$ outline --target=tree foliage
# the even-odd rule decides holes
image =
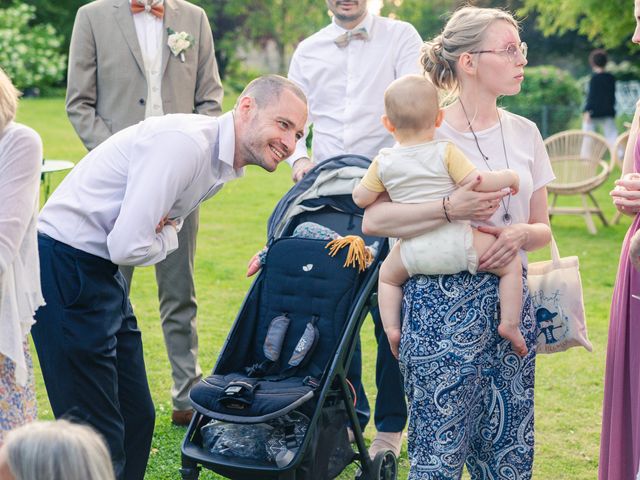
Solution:
[[[219,66],[223,77],[228,69],[235,70],[239,68],[237,55],[239,47],[248,47],[252,45],[264,46],[269,42],[275,43],[279,58],[278,73],[285,73],[287,69],[287,59],[299,41],[313,33],[329,21],[326,4],[323,0],[192,0],[197,4],[204,8],[211,22]]]
[[[66,65],[66,56],[60,52],[61,38],[50,24],[34,24],[35,12],[35,7],[25,4],[16,4],[7,8],[0,8],[0,64],[16,86],[21,89],[32,87],[45,87],[53,85],[62,79]]]
[[[61,53],[67,54],[75,16],[78,8],[90,0],[0,0],[0,8],[7,8],[14,4],[27,4],[35,7],[35,17],[33,21],[34,24],[49,24],[54,26],[62,38]]]
[[[601,45],[607,48],[614,48],[626,43],[634,30],[633,1],[627,0],[523,0],[523,7],[520,12],[524,14],[537,12],[537,25],[545,35],[561,34],[572,31],[576,31],[584,35],[595,44]]]

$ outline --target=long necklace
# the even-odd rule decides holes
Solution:
[[[473,136],[477,148],[488,170],[493,172],[493,170],[489,164],[489,158],[485,155],[480,146],[477,135],[474,130],[464,105],[460,99],[457,100],[459,101],[468,124],[468,127]],[[512,217],[509,210],[511,199],[511,193],[509,193],[506,203],[505,202],[504,197],[500,199],[505,212],[502,217],[502,220],[505,225],[511,225],[512,221]],[[507,156],[502,123],[500,114],[497,111],[498,115],[503,151],[504,157],[507,169],[509,169],[509,162]]]

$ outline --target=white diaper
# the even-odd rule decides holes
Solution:
[[[473,244],[473,233],[469,222],[457,222],[448,223],[431,232],[415,237],[400,241],[400,253],[405,268],[410,276],[421,274],[429,275],[438,274],[453,274],[464,271],[468,271],[473,274],[477,272],[478,260]]]

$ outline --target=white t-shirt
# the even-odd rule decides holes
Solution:
[[[455,144],[480,171],[497,170],[508,168],[515,170],[520,178],[519,194],[505,197],[500,207],[485,224],[500,227],[505,226],[503,219],[506,209],[512,218],[512,223],[528,223],[530,215],[530,200],[535,191],[545,186],[555,178],[541,134],[534,123],[527,119],[504,110],[500,110],[504,136],[504,143],[507,159],[503,150],[500,122],[487,129],[475,132],[482,152],[489,158],[486,164],[481,155],[471,132],[460,132],[451,127],[445,120],[436,131],[436,139],[448,139]]]

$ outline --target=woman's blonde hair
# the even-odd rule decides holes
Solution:
[[[14,120],[16,113],[18,100],[20,93],[14,86],[9,78],[4,71],[0,67],[0,133],[12,121]]]
[[[458,60],[463,53],[472,51],[480,47],[487,29],[495,22],[500,20],[505,21],[518,29],[518,23],[510,13],[501,9],[467,6],[457,10],[446,24],[441,34],[426,43],[422,46],[420,61],[425,73],[429,76],[436,87],[454,94],[460,88],[459,79],[456,74],[456,65]]]
[[[35,422],[27,424],[8,433],[3,447],[9,468],[16,480],[114,480],[115,478],[109,453],[103,439],[90,427],[69,422],[64,419],[53,422]]]

